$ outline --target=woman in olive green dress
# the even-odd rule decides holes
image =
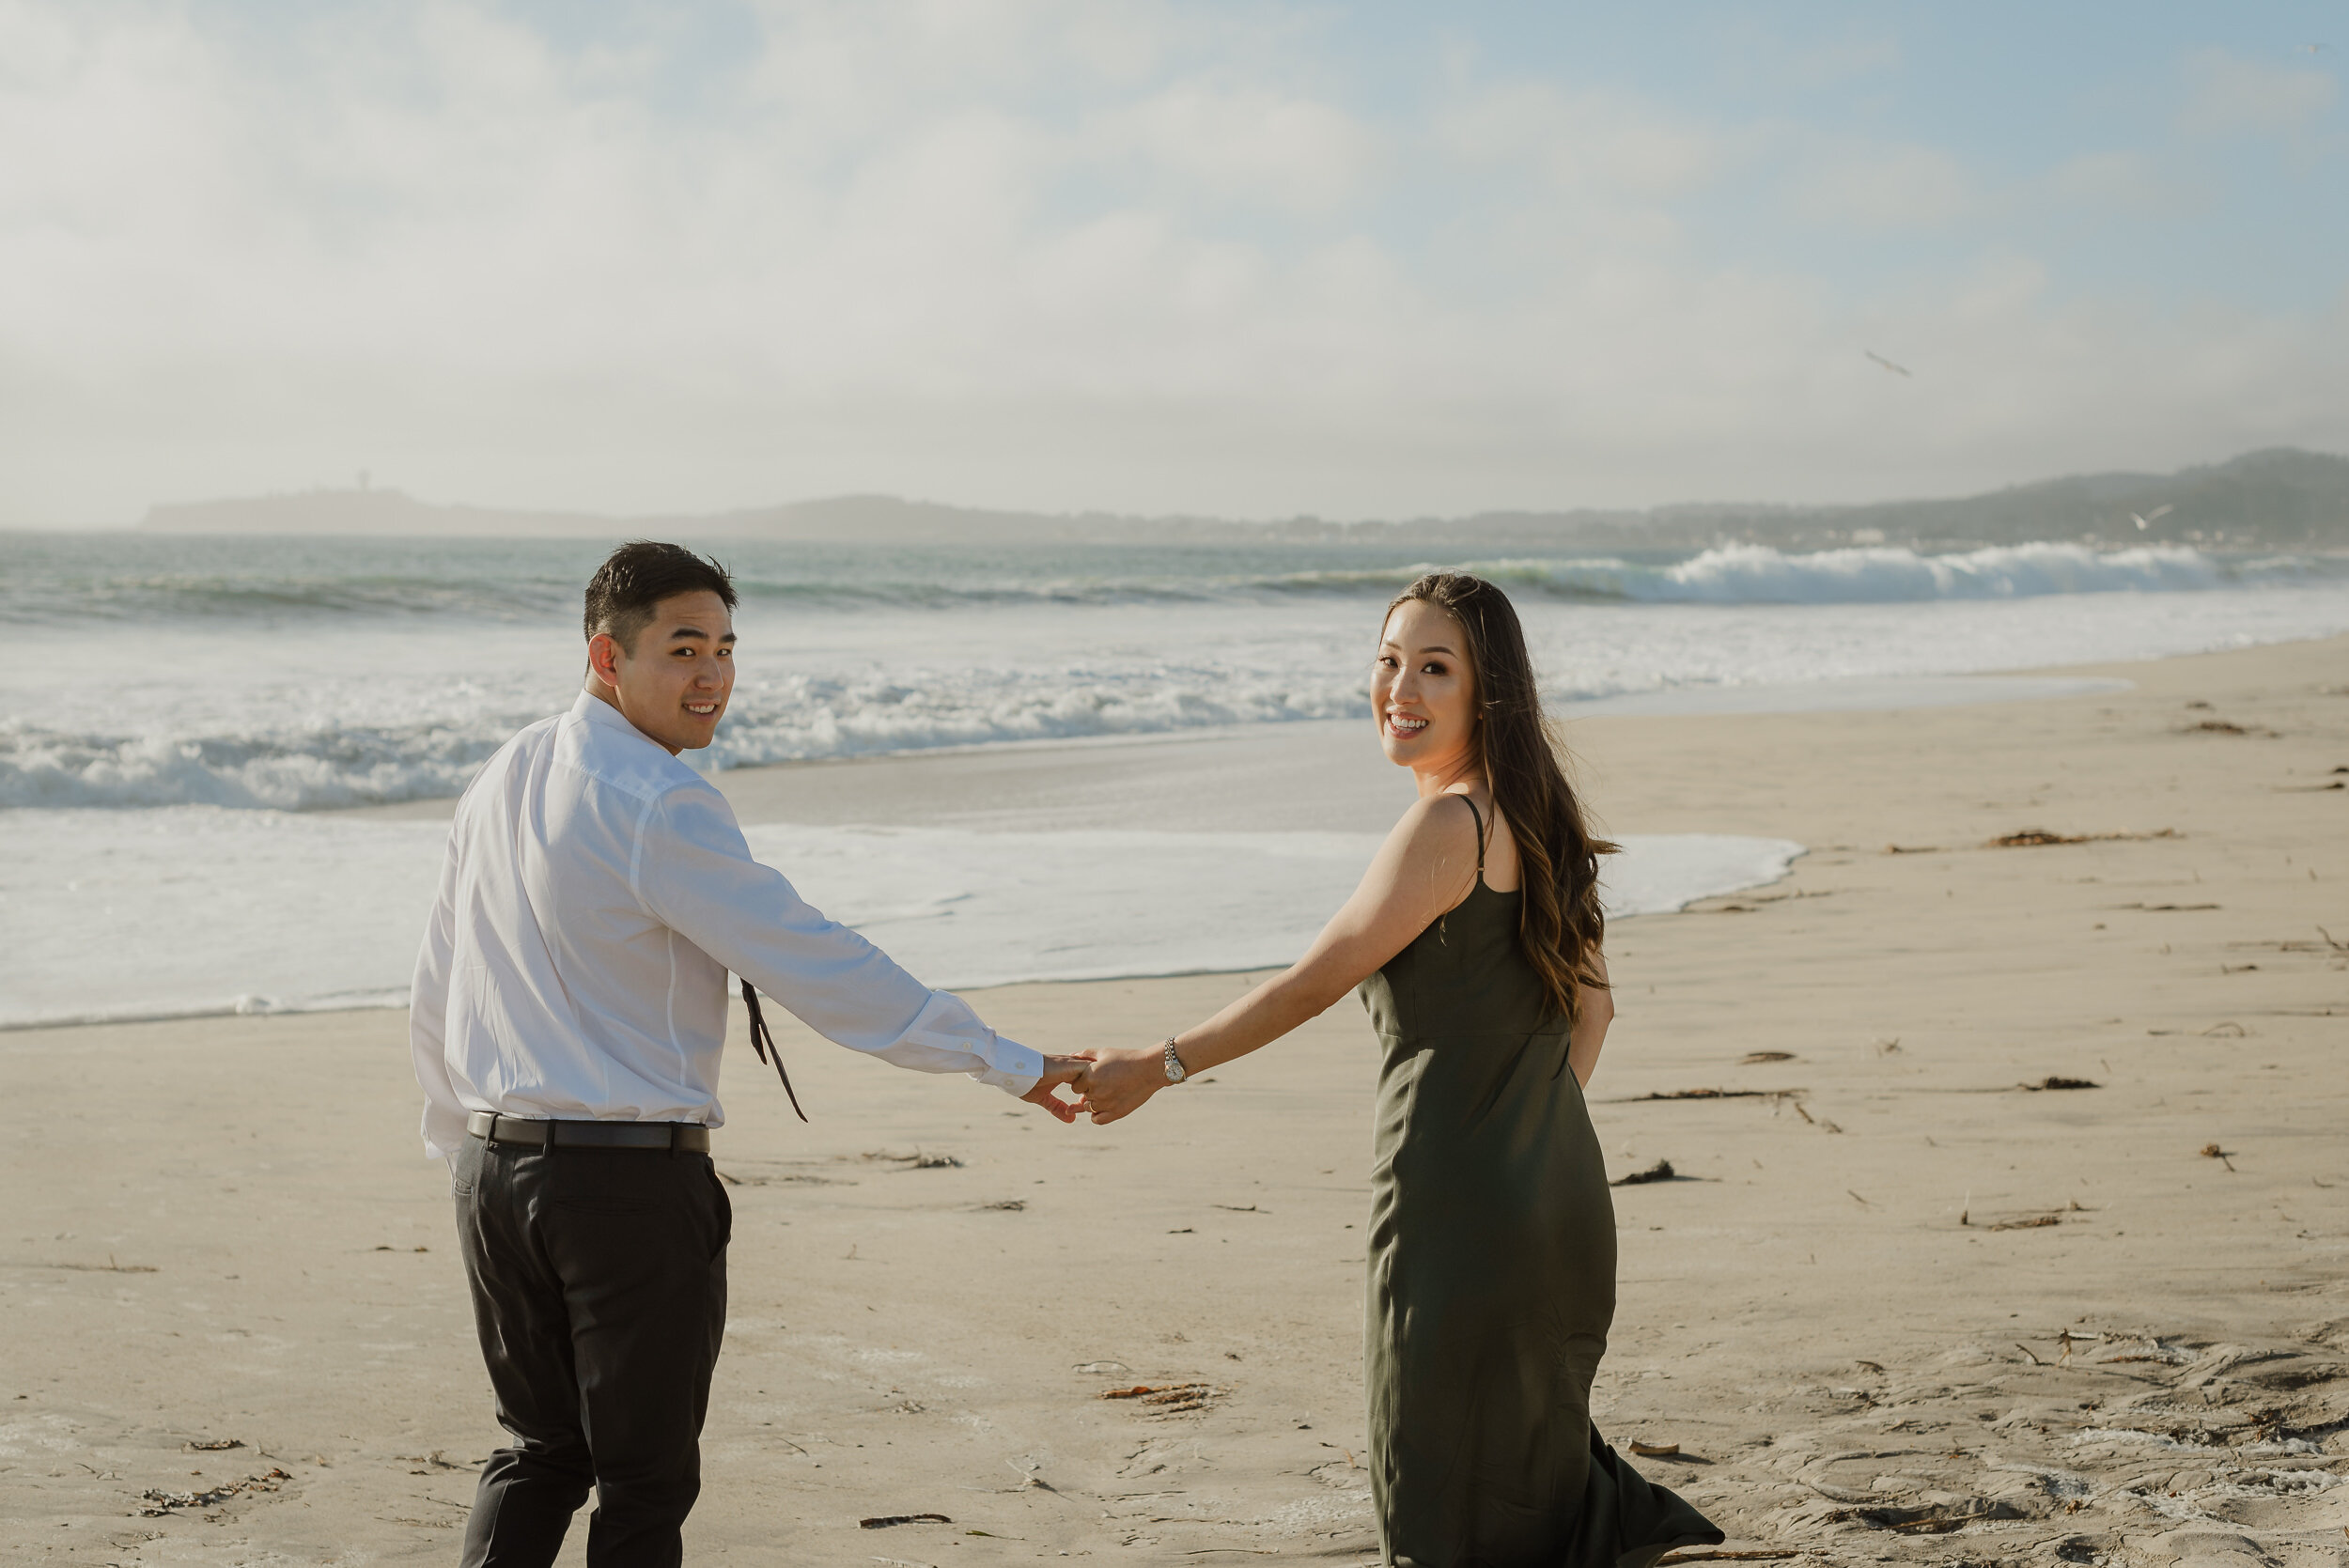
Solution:
[[[1470,575],[1430,574],[1390,605],[1372,678],[1372,703],[1386,756],[1414,772],[1419,791],[1355,893],[1299,963],[1204,1023],[1148,1049],[1104,1052],[1079,1085],[1097,1123],[1128,1115],[1158,1089],[1260,1048],[1320,1013],[1358,984],[1383,1048],[1376,1128],[1366,1356],[1374,1495],[1386,1560],[1402,1568],[1644,1568],[1673,1546],[1719,1543],[1722,1534],[1678,1496],[1644,1482],[1592,1428],[1587,1401],[1614,1309],[1615,1228],[1603,1162],[1582,1097],[1611,1016],[1596,878],[1598,858],[1613,848],[1590,835],[1541,711],[1518,619],[1500,589]]]

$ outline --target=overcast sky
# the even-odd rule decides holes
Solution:
[[[701,510],[865,490],[1005,507],[1355,518],[1701,499],[1848,500],[1968,490],[2085,468],[2171,468],[2271,443],[2349,449],[2349,19],[2338,5],[1297,5],[1034,0],[838,3],[0,3],[0,527],[130,525],[149,504],[376,480],[430,499],[614,512]]]

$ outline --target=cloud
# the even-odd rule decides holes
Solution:
[[[1797,194],[1805,211],[1818,220],[1867,230],[1943,229],[1963,222],[1979,209],[1982,199],[1976,178],[1958,158],[1942,149],[1913,145],[1849,143],[1826,150],[1815,166],[1797,179]]]
[[[2219,456],[2235,441],[2326,440],[2320,414],[2349,402],[2344,308],[2225,315],[2083,294],[1990,225],[2048,182],[2130,200],[2141,165],[2075,160],[2002,183],[1950,147],[1713,113],[1517,65],[1428,67],[1412,90],[1373,93],[1336,67],[1320,14],[1031,0],[896,6],[772,5],[722,58],[684,67],[661,34],[565,40],[469,0],[322,13],[262,36],[205,27],[180,6],[80,8],[0,0],[0,136],[51,154],[0,164],[0,525],[132,521],[148,503],[344,480],[358,468],[435,498],[617,511],[691,510],[865,489],[1001,505],[1360,516],[1728,495],[1833,497],[1963,487],[2058,468]],[[1855,239],[1920,250],[1873,273],[1842,263]],[[1918,370],[1897,387],[1859,357],[1872,346]]]
[[[2142,152],[2108,150],[2077,154],[2049,169],[2038,187],[2043,198],[2069,211],[2142,218],[2172,215],[2201,204],[2201,192]]]
[[[2245,134],[2286,136],[2306,131],[2329,113],[2338,96],[2336,81],[2327,70],[2285,67],[2249,60],[2220,49],[2204,49],[2192,54],[2186,62],[2187,95],[2179,112],[2180,127],[2193,135],[2213,136]]]
[[[1810,92],[1896,72],[1906,64],[1906,52],[1896,39],[1879,34],[1803,38],[1789,31],[1782,14],[1770,9],[1743,16],[1717,15],[1710,22],[1719,36],[1713,40],[1728,61],[1733,77],[1747,82],[1765,82]]]
[[[1361,189],[1377,154],[1377,138],[1368,128],[1342,110],[1326,103],[1257,88],[1186,81],[1148,97],[1123,116],[1126,144],[1143,163],[1222,199],[1254,199],[1273,205],[1318,211],[1342,205]]]
[[[1720,136],[1703,124],[1671,116],[1630,95],[1609,91],[1568,92],[1548,82],[1506,81],[1464,83],[1443,102],[1432,129],[1441,150],[1470,164],[1529,167],[1559,190],[1573,193],[1605,192],[1638,198],[1667,198],[1688,194],[1721,176],[1736,160]]]

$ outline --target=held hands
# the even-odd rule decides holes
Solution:
[[[1114,1122],[1139,1109],[1158,1090],[1167,1085],[1164,1053],[1160,1046],[1096,1053],[1073,1086],[1084,1096],[1083,1105],[1097,1126]]]
[[[1080,1112],[1090,1112],[1095,1125],[1106,1125],[1132,1113],[1167,1083],[1163,1047],[1045,1056],[1045,1069],[1034,1088],[1020,1098],[1047,1110],[1064,1123],[1073,1123]],[[1082,1097],[1074,1101],[1062,1098],[1056,1091],[1066,1085]]]

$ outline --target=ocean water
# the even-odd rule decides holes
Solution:
[[[2349,630],[2349,565],[2325,557],[2225,557],[2170,546],[2113,551],[2039,544],[1926,557],[1894,547],[1793,555],[1745,546],[1685,556],[1424,562],[1407,551],[1342,546],[894,548],[739,542],[716,547],[742,587],[740,671],[733,707],[703,768],[1365,716],[1368,662],[1384,600],[1428,564],[1469,567],[1502,582],[1517,603],[1552,703],[1674,709],[1968,699],[1968,676],[2033,667],[2146,658]],[[584,542],[0,536],[0,1021],[397,1001],[428,893],[436,826],[353,821],[333,808],[450,797],[516,728],[570,703],[583,665],[577,596],[602,548]],[[822,904],[863,925],[940,984],[1255,966],[1290,956],[1351,885],[1369,851],[1349,836],[1249,835],[1222,846],[1138,824],[1125,856],[1141,878],[1113,908],[1070,897],[1079,868],[1106,849],[1065,833],[896,835],[764,826],[753,837]],[[1659,908],[1781,874],[1787,846],[1692,839],[1641,846],[1621,864],[1623,908]],[[1258,888],[1192,874],[1214,862],[1271,867]],[[1015,963],[971,931],[1034,930]]]
[[[601,550],[574,541],[385,541],[0,535],[0,629],[12,647],[0,667],[0,808],[218,806],[298,811],[450,796],[514,729],[568,703],[582,673],[579,591]],[[871,550],[759,543],[721,547],[740,585],[741,673],[728,719],[703,764],[716,768],[925,749],[1364,715],[1367,667],[1383,601],[1427,564],[1406,553],[1346,548]],[[1730,704],[1743,691],[2124,660],[2322,634],[2349,628],[2349,562],[2308,557],[2221,558],[2174,546],[2101,552],[2072,545],[2029,545],[1929,557],[1890,547],[1793,555],[1744,546],[1678,559],[1452,562],[1502,581],[1518,605],[1551,702],[1712,692]]]

